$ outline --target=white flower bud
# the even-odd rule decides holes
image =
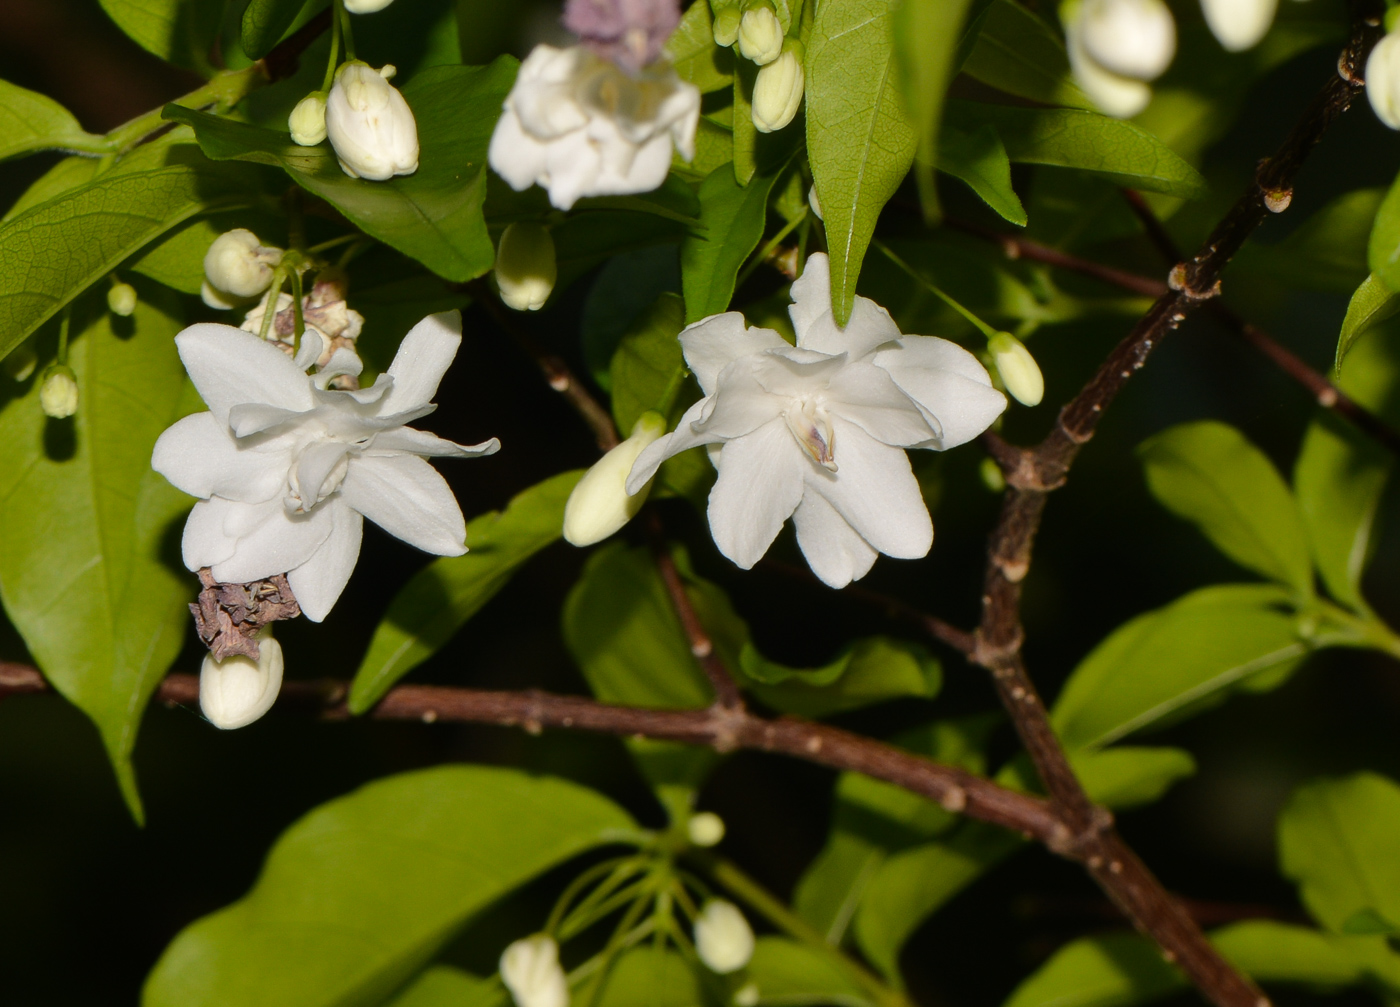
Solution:
[[[1162,0],[1082,0],[1079,29],[1085,54],[1110,73],[1137,80],[1150,81],[1161,75],[1171,63],[1176,47],[1175,25],[1170,10]]]
[[[558,277],[554,242],[547,227],[534,222],[517,222],[507,226],[500,239],[495,264],[495,273],[502,301],[516,311],[538,310],[544,306]]]
[[[298,145],[313,146],[322,142],[327,137],[326,118],[327,96],[325,92],[317,91],[309,94],[298,103],[290,114],[288,122],[291,137]]]
[[[204,258],[204,270],[209,285],[227,301],[229,294],[234,298],[253,297],[269,287],[273,279],[274,267],[281,259],[283,250],[270,246],[263,246],[257,236],[247,229],[239,228],[221,234],[211,245]]]
[[[215,288],[206,278],[202,283],[200,294],[202,302],[209,307],[219,310],[231,310],[239,305],[241,300]]]
[[[374,13],[384,9],[391,4],[394,0],[344,0],[344,7],[348,12],[356,14]]]
[[[14,381],[21,382],[27,380],[33,373],[37,366],[38,357],[35,349],[33,337],[29,337],[18,346],[4,359],[4,366],[7,373]]]
[[[813,214],[820,220],[824,220],[823,212],[820,204],[815,186],[808,189],[807,200]]]
[[[378,180],[414,173],[418,168],[419,147],[414,116],[403,95],[386,80],[394,71],[389,65],[378,72],[363,62],[353,61],[345,64],[338,70],[326,106],[326,130],[343,170],[353,177]]]
[[[1270,28],[1276,12],[1277,0],[1201,0],[1202,7],[1206,22],[1217,39],[1227,51],[1236,52],[1251,48],[1259,42]]]
[[[72,416],[78,410],[79,392],[74,372],[65,365],[55,364],[47,368],[44,374],[40,390],[40,404],[44,413],[51,418],[60,419]]]
[[[723,838],[725,834],[725,825],[721,817],[712,812],[702,812],[691,816],[687,823],[687,832],[689,840],[693,845],[701,847],[711,847],[717,845]]]
[[[107,301],[109,309],[113,314],[127,318],[133,314],[137,303],[137,294],[134,288],[126,283],[118,283],[111,286],[108,292]]]
[[[519,1007],[568,1007],[570,997],[567,978],[559,962],[557,942],[546,934],[537,934],[530,937],[515,941],[506,948],[501,957],[499,967],[501,978]]]
[[[1080,0],[1066,0],[1061,7],[1061,17],[1065,30],[1068,55],[1075,81],[1100,111],[1119,118],[1128,118],[1139,113],[1149,104],[1152,94],[1150,86],[1142,81],[1114,73],[1106,69],[1086,52],[1083,38]]]
[[[630,437],[611,450],[588,470],[573,490],[566,504],[563,522],[563,536],[573,545],[583,547],[601,541],[621,529],[637,512],[646,500],[651,488],[650,480],[633,495],[627,494],[626,483],[635,462],[644,449],[666,433],[666,422],[658,413],[648,412],[637,420]]]
[[[805,76],[803,61],[803,48],[799,42],[787,40],[780,56],[760,69],[755,83],[752,104],[752,121],[758,131],[767,133],[781,129],[791,122],[800,106],[804,92]]]
[[[272,636],[270,629],[265,627],[258,633],[259,657],[257,661],[241,655],[232,655],[219,662],[211,655],[205,655],[200,673],[199,692],[201,710],[209,721],[221,729],[237,729],[260,719],[276,701],[283,678],[284,658],[280,645]]]
[[[757,1007],[761,997],[759,986],[751,982],[744,985],[734,993],[732,1000],[734,1007]]]
[[[784,37],[781,25],[772,7],[767,5],[756,5],[743,13],[737,38],[740,53],[760,66],[767,64],[778,58],[782,51]]]
[[[1006,389],[1012,396],[1025,405],[1034,407],[1042,401],[1044,393],[1044,380],[1039,366],[1025,345],[1009,333],[1002,332],[988,339],[988,350]]]
[[[1391,129],[1400,129],[1400,33],[1390,33],[1381,39],[1373,49],[1368,59],[1365,70],[1366,93],[1378,118]]]
[[[741,11],[736,7],[731,6],[723,9],[714,17],[713,26],[713,33],[715,44],[724,47],[732,46],[738,39],[742,17]]]
[[[723,899],[710,899],[703,907],[694,924],[694,931],[696,950],[702,962],[715,973],[725,974],[735,972],[749,963],[754,951],[755,937],[745,917],[735,905]]]

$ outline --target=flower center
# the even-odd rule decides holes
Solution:
[[[837,465],[834,459],[834,435],[829,416],[826,411],[810,401],[802,401],[800,405],[785,410],[783,416],[796,441],[816,463],[833,472],[837,472]]]
[[[307,513],[338,490],[346,477],[352,445],[343,443],[321,441],[312,443],[302,450],[288,472],[287,491],[283,505],[289,514]]]

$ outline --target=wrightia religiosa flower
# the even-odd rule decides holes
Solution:
[[[746,570],[764,555],[789,517],[794,522],[798,544],[816,576],[838,588],[867,574],[879,552],[897,558],[921,558],[931,547],[934,528],[904,449],[945,450],[978,436],[1007,406],[979,360],[956,344],[933,336],[903,335],[883,307],[857,296],[846,328],[837,327],[830,305],[829,263],[817,252],[793,287],[790,314],[798,341],[792,347],[774,330],[747,327],[742,313],[714,315],[688,326],[679,336],[686,361],[705,395],[684,414],[674,431],[643,450],[626,483],[629,493],[642,487],[666,458],[704,444],[719,474],[707,504],[710,529],[719,551]]]
[[[1009,333],[1001,332],[988,339],[988,351],[1008,393],[1024,405],[1034,407],[1042,401],[1044,394],[1044,378],[1036,361],[1026,346]]]
[[[1236,52],[1246,50],[1257,44],[1269,30],[1277,10],[1277,0],[1201,0],[1202,9],[1207,25],[1226,51]]]
[[[211,653],[204,656],[199,678],[199,697],[201,709],[207,719],[218,728],[227,730],[243,727],[261,718],[274,704],[279,693],[284,671],[284,657],[280,644],[272,637],[271,628],[265,627],[257,633],[258,655],[256,660],[241,654],[230,655],[219,661]]]
[[[780,57],[760,68],[755,82],[751,110],[751,120],[759,132],[774,132],[790,124],[801,104],[805,82],[802,44],[795,40],[786,40]]]
[[[1065,0],[1059,9],[1075,81],[1100,110],[1115,117],[1128,118],[1141,112],[1151,100],[1150,82],[1162,74],[1170,64],[1176,49],[1175,21],[1163,0]]]
[[[308,375],[275,346],[234,327],[204,322],[187,328],[175,338],[180,357],[209,411],[182,418],[158,438],[151,465],[179,489],[199,498],[185,525],[182,548],[184,563],[192,571],[207,567],[219,583],[247,583],[284,573],[304,615],[316,622],[324,620],[347,583],[358,558],[364,517],[412,545],[435,555],[454,556],[466,552],[464,517],[451,490],[426,457],[466,458],[492,454],[500,448],[497,439],[466,447],[406,425],[437,408],[430,402],[461,343],[460,315],[456,311],[426,317],[406,335],[390,367],[369,389],[329,391],[329,381],[347,371],[358,374],[359,359],[341,350],[315,375]]]
[[[387,81],[396,73],[392,64],[377,70],[362,62],[350,60],[337,70],[325,109],[325,129],[343,171],[353,177],[382,181],[397,175],[413,174],[418,168],[419,148],[415,118],[403,95]]]
[[[567,978],[560,964],[558,943],[546,934],[537,934],[511,943],[503,952],[499,964],[501,978],[518,1007],[568,1007],[570,998]]]
[[[218,309],[230,309],[268,289],[274,278],[274,271],[284,254],[280,247],[264,245],[256,234],[244,228],[237,228],[219,235],[207,251],[203,261],[205,280],[201,294],[206,305]]]
[[[694,924],[696,954],[708,968],[719,974],[733,973],[747,965],[752,958],[755,947],[755,936],[742,912],[732,903],[722,899],[710,899],[703,906]]]
[[[784,43],[784,32],[772,4],[764,0],[760,0],[744,10],[737,35],[737,43],[741,55],[758,65],[763,66],[777,59],[782,51]]]
[[[516,311],[539,310],[545,305],[557,279],[557,262],[554,242],[547,227],[539,223],[524,221],[507,225],[498,243],[494,272],[502,301]]]

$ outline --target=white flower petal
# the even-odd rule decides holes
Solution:
[[[833,419],[837,472],[833,473],[813,463],[806,466],[805,474],[808,487],[823,495],[867,542],[882,553],[898,558],[919,558],[925,556],[932,545],[933,531],[932,522],[904,450],[881,444],[854,424]]]
[[[857,361],[847,365],[830,379],[824,397],[830,411],[859,425],[869,434],[885,444],[903,447],[925,444],[938,438],[941,432],[899,387],[889,373],[873,364]]]
[[[379,401],[379,415],[416,409],[431,402],[445,373],[462,344],[460,311],[453,310],[427,316],[414,326],[404,338],[387,373],[394,379],[392,385]]]
[[[212,567],[212,574],[221,583],[245,583],[288,572],[307,562],[323,544],[331,532],[331,500],[305,514],[289,515],[280,500],[258,505],[236,505],[227,514],[224,531],[239,536],[235,554]]]
[[[537,180],[548,189],[552,206],[568,211],[579,198],[594,194],[596,181],[603,169],[603,153],[598,144],[592,142],[585,130],[576,130],[560,137],[549,144],[545,152],[545,167]]]
[[[695,433],[709,440],[728,440],[746,435],[780,415],[785,404],[781,397],[773,394],[759,382],[755,366],[741,360],[727,369],[718,391],[704,401],[706,405],[702,419],[694,425]]]
[[[713,394],[721,371],[735,360],[764,350],[784,348],[788,345],[777,332],[767,329],[747,326],[743,313],[735,311],[707,317],[686,327],[679,336],[685,358],[690,369],[707,395]]]
[[[839,589],[869,573],[879,553],[865,541],[820,493],[807,493],[794,513],[793,518],[798,543],[814,574],[829,586]]]
[[[722,461],[717,480],[709,495],[708,516],[712,534],[719,551],[745,570],[751,568],[765,553],[801,500],[803,493],[802,469],[809,464],[784,421],[779,418],[742,437],[726,442],[721,453]]]
[[[704,398],[693,404],[681,418],[673,432],[662,437],[646,447],[635,462],[626,483],[626,492],[634,495],[640,492],[642,487],[654,477],[661,464],[666,460],[688,449],[702,445],[714,443],[719,438],[695,430],[696,425],[702,421],[712,403],[712,399]]]
[[[182,534],[182,558],[188,570],[195,571],[221,563],[234,555],[238,542],[237,537],[225,531],[229,510],[242,505],[216,497],[197,502],[188,517]]]
[[[334,498],[318,509],[330,518],[330,533],[321,546],[305,563],[287,573],[288,582],[305,616],[312,622],[321,622],[327,616],[346,586],[357,562],[361,546],[363,521],[361,515]]]
[[[1006,408],[1006,397],[994,389],[985,368],[971,353],[949,340],[925,336],[904,336],[897,347],[879,351],[873,358],[874,364],[888,372],[901,389],[937,419],[942,428],[938,448],[943,450],[960,445],[981,434]]]
[[[495,438],[473,445],[463,445],[442,438],[429,432],[407,427],[397,427],[377,434],[363,453],[367,457],[405,453],[428,457],[479,457],[494,454],[500,449],[500,441]]]
[[[177,488],[193,496],[207,499],[212,496],[249,503],[267,501],[281,492],[290,455],[285,451],[241,450],[225,426],[221,425],[209,411],[184,417],[161,434],[154,447],[151,464],[154,470],[164,476]],[[283,464],[280,474],[277,469],[279,460]]]
[[[427,462],[414,456],[360,458],[351,467],[340,492],[345,503],[393,535],[427,552],[446,557],[465,553],[465,522],[455,497],[442,476]]]
[[[804,345],[807,331],[822,314],[830,311],[830,269],[827,254],[818,252],[810,255],[805,263],[802,274],[791,286],[790,295],[792,302],[788,310],[799,344]]]
[[[262,403],[293,411],[302,411],[312,408],[311,386],[305,374],[282,352],[272,344],[234,327],[215,323],[200,323],[184,329],[175,339],[180,356],[191,379],[213,415],[220,423],[227,423],[230,408],[243,403]]]
[[[522,191],[530,187],[544,171],[548,148],[546,144],[525,132],[515,111],[507,105],[496,125],[488,150],[488,160],[492,169],[516,191]]]

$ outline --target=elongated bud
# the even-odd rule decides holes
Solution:
[[[268,288],[273,279],[275,265],[282,259],[282,250],[272,246],[264,246],[253,232],[241,227],[221,234],[211,245],[204,258],[204,270],[208,283],[219,294],[241,298],[254,297]]]
[[[1028,406],[1038,405],[1044,397],[1044,380],[1040,369],[1033,356],[1024,344],[1009,333],[1003,332],[988,339],[988,348],[996,368],[1008,392],[1021,403]]]
[[[1084,52],[1104,69],[1120,76],[1149,82],[1161,75],[1170,64],[1176,49],[1175,25],[1170,11],[1162,0],[1082,0],[1081,29]]]
[[[784,37],[780,21],[771,5],[760,3],[750,7],[743,12],[737,38],[740,54],[762,67],[778,58],[782,51]]]
[[[694,924],[694,931],[696,950],[702,962],[714,972],[722,974],[732,973],[746,966],[752,957],[755,945],[754,934],[743,914],[734,904],[722,899],[710,899],[703,907]]]
[[[344,7],[348,12],[356,14],[374,13],[384,9],[391,4],[394,0],[344,0]]]
[[[309,94],[296,105],[289,117],[288,123],[291,137],[298,145],[313,146],[322,142],[327,137],[326,120],[327,92],[316,91]]]
[[[112,285],[108,292],[107,301],[109,309],[113,314],[127,318],[133,314],[137,303],[137,294],[134,288],[126,283],[117,283]]]
[[[687,834],[690,841],[693,845],[701,847],[711,847],[716,845],[723,839],[726,829],[722,818],[713,812],[701,812],[691,816],[687,823]]]
[[[499,963],[500,976],[518,1007],[567,1007],[570,998],[567,978],[559,962],[557,942],[546,934],[537,934],[514,942],[505,949]]]
[[[820,220],[824,220],[823,212],[820,204],[815,186],[808,189],[807,200],[813,214]]]
[[[502,301],[515,310],[539,310],[546,303],[557,278],[557,266],[554,243],[547,227],[531,222],[518,222],[509,225],[502,234],[497,252],[495,272]]]
[[[736,7],[726,7],[715,15],[713,23],[713,34],[716,44],[725,47],[732,46],[738,39],[742,17],[742,12]]]
[[[626,490],[626,482],[635,462],[643,450],[666,433],[666,419],[654,412],[648,412],[639,418],[627,440],[612,449],[586,472],[569,497],[564,512],[563,535],[573,546],[584,547],[603,540],[621,529],[639,510],[649,495],[652,481],[648,481],[636,494],[629,495]]]
[[[38,357],[32,336],[24,341],[4,358],[4,367],[8,375],[17,382],[22,382],[28,379],[33,373],[37,366]]]
[[[261,718],[275,703],[283,679],[284,659],[280,644],[273,638],[270,628],[265,627],[258,634],[259,658],[255,661],[243,655],[232,655],[219,662],[211,655],[205,655],[201,669],[199,687],[200,707],[206,718],[218,728],[227,730],[243,727]]]
[[[1277,10],[1277,0],[1201,0],[1204,17],[1213,34],[1225,49],[1232,52],[1247,50],[1257,44],[1269,30]]]
[[[1101,112],[1120,118],[1128,118],[1141,112],[1151,102],[1152,88],[1143,81],[1114,73],[1100,65],[1086,50],[1083,35],[1083,4],[1078,0],[1065,0],[1059,11],[1065,30],[1067,50],[1075,81]]]
[[[1391,33],[1382,38],[1372,50],[1365,68],[1366,93],[1373,109],[1380,120],[1389,128],[1400,130],[1400,33]]]
[[[419,146],[414,116],[402,94],[387,81],[396,71],[389,64],[377,71],[363,62],[351,60],[338,69],[326,106],[326,130],[343,170],[353,177],[377,180],[414,173],[418,168]]]
[[[760,68],[754,87],[752,106],[752,122],[759,132],[772,132],[787,126],[795,116],[802,100],[805,82],[805,70],[803,62],[803,48],[800,42],[790,39],[785,41],[781,55],[775,60]]]
[[[72,416],[77,410],[79,399],[79,391],[74,372],[67,365],[53,364],[48,367],[44,373],[40,390],[40,404],[44,413],[51,418],[60,419]]]

